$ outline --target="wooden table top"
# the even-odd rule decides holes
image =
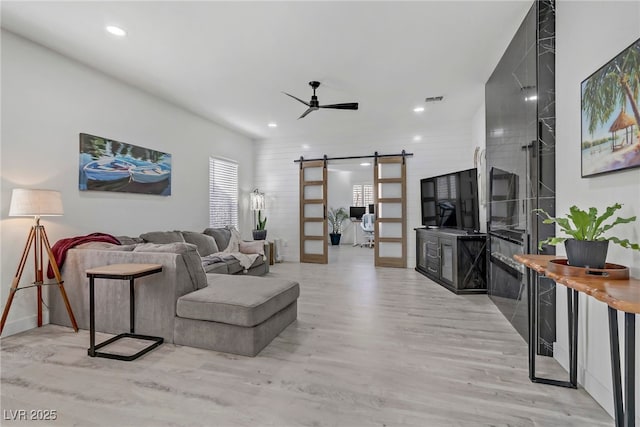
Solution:
[[[114,264],[86,269],[86,275],[117,275],[128,276],[140,274],[162,268],[162,265],[158,264],[141,264],[132,263],[128,264]]]
[[[552,255],[533,255],[526,254],[522,255],[514,255],[514,259],[522,264],[551,279],[558,283],[591,296],[615,309],[626,312],[640,314],[640,280],[632,278],[626,279],[614,280],[603,277],[588,277],[568,276],[557,274],[547,270],[547,265],[550,260],[559,258]]]

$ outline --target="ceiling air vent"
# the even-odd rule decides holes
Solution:
[[[432,97],[429,97],[425,98],[425,102],[437,102],[442,101],[444,97],[442,96],[436,96]]]

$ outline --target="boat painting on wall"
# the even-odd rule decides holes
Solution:
[[[88,134],[80,133],[79,186],[80,191],[102,191],[150,194],[167,196],[171,195],[171,154]]]
[[[581,108],[582,114],[581,157],[582,177],[586,177],[640,166],[640,135],[639,131],[640,115],[640,38],[582,82],[581,87]]]

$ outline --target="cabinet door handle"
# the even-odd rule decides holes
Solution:
[[[438,273],[438,271],[429,267],[427,267],[427,270],[430,272],[434,273]]]

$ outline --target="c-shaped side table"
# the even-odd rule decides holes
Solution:
[[[88,355],[92,357],[100,357],[128,361],[134,360],[145,354],[163,343],[163,338],[145,335],[135,334],[135,306],[134,283],[135,279],[157,273],[162,272],[162,265],[156,264],[114,264],[85,270],[89,279],[90,319],[90,346],[88,350]],[[122,333],[111,338],[99,344],[95,344],[95,320],[94,297],[94,283],[95,279],[108,279],[129,280],[130,284],[130,333]],[[122,338],[131,338],[143,340],[152,341],[150,345],[130,356],[102,352],[98,352],[97,350]]]
[[[577,368],[577,334],[578,292],[584,293],[608,305],[608,316],[615,423],[616,427],[635,427],[635,316],[640,313],[640,279],[630,279],[612,280],[602,276],[585,277],[581,276],[568,276],[555,273],[547,269],[548,262],[558,257],[550,255],[514,255],[514,259],[529,268],[553,280],[557,283],[566,286],[568,290],[573,292],[573,298],[569,296],[568,304],[570,321],[570,350],[571,380],[575,385]],[[623,311],[625,318],[624,373],[624,401],[621,376],[618,321],[617,311]],[[545,380],[545,384],[564,385],[561,381]]]

